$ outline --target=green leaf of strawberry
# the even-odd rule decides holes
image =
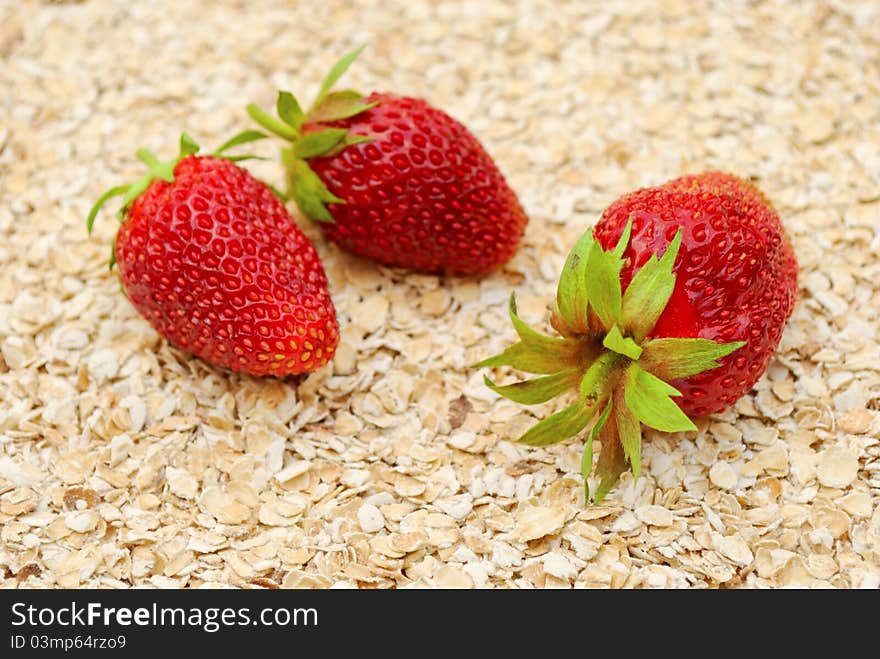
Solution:
[[[329,93],[323,100],[312,109],[309,115],[310,121],[314,123],[326,123],[348,118],[375,107],[378,103],[367,103],[363,101],[363,97],[360,93],[350,90]]]
[[[305,115],[296,98],[290,92],[282,91],[278,94],[276,106],[276,110],[280,118],[289,126],[297,131],[302,125],[305,119]]]
[[[305,159],[326,153],[335,147],[346,137],[347,133],[346,129],[330,128],[307,134],[294,144],[294,152],[297,157],[301,159]]]
[[[587,263],[586,292],[591,307],[598,317],[603,327],[608,330],[614,325],[620,322],[622,303],[622,297],[620,279],[620,273],[623,266],[623,260],[614,252],[605,251],[598,243],[593,242],[588,255]]]
[[[611,412],[612,408],[612,401],[609,399],[590,431],[587,438],[582,456],[581,466],[581,470],[584,482],[585,497],[585,501],[589,501],[589,485],[588,478],[592,470],[593,450],[594,440],[604,427]]]
[[[568,255],[559,280],[556,301],[556,312],[561,318],[562,326],[568,333],[577,334],[586,334],[589,330],[585,311],[588,307],[587,278],[587,259],[593,244],[592,232],[585,232]],[[563,329],[557,328],[561,333]]]
[[[638,345],[634,339],[622,335],[617,325],[615,323],[603,339],[603,346],[623,356],[634,360],[638,360],[642,353],[642,348]]]
[[[641,364],[644,369],[663,380],[670,380],[688,377],[720,366],[718,361],[745,345],[743,341],[721,344],[707,339],[695,338],[656,338],[644,341]]]
[[[625,378],[615,390],[613,400],[613,407],[618,434],[626,457],[630,464],[634,479],[638,478],[641,466],[641,430],[639,424],[639,419],[632,410],[626,399],[626,393],[629,389],[627,380]]]
[[[584,347],[577,340],[550,337],[539,333],[530,327],[518,317],[515,297],[512,293],[509,302],[509,315],[521,341],[516,343],[497,356],[484,360],[473,366],[477,368],[482,367],[509,366],[525,372],[539,374],[550,374],[569,369],[573,363],[583,359],[590,359],[585,354]]]
[[[610,414],[607,420],[598,433],[598,437],[602,445],[602,449],[596,467],[596,473],[600,478],[600,482],[593,497],[595,503],[600,502],[617,482],[620,476],[626,469],[626,455],[622,445],[618,438],[618,430],[615,414]]]
[[[329,91],[347,70],[364,49],[364,44],[347,53],[335,63],[322,82],[320,89],[312,108],[319,106],[323,102]]]
[[[303,159],[295,157],[289,149],[285,149],[281,157],[289,171],[289,188],[290,194],[304,213],[315,221],[326,222],[332,222],[333,218],[327,209],[325,203],[343,203],[343,200],[332,194]]]
[[[545,402],[572,389],[580,391],[576,402],[535,424],[518,442],[543,447],[576,436],[593,422],[581,459],[586,492],[589,496],[587,479],[591,470],[594,440],[598,438],[602,447],[596,469],[601,482],[593,495],[594,502],[603,499],[628,465],[637,479],[641,469],[642,424],[667,433],[697,429],[673,399],[682,395],[669,381],[719,367],[718,361],[744,345],[744,341],[721,343],[699,338],[648,338],[674,293],[676,277],[673,271],[683,239],[680,229],[661,256],[651,255],[633,277],[623,292],[621,277],[632,226],[631,216],[613,249],[605,249],[587,232],[580,238],[568,256],[561,275],[551,321],[562,337],[550,337],[539,333],[518,318],[514,295],[510,299],[509,315],[520,340],[500,354],[479,363],[478,367],[510,366],[522,371],[542,374],[543,377],[499,387],[485,377],[486,386],[506,398],[528,405]]]
[[[292,126],[274,117],[254,104],[247,104],[246,111],[253,120],[270,132],[285,139],[291,140],[296,139],[297,134]]]
[[[675,280],[672,270],[681,244],[682,234],[680,229],[673,240],[667,248],[662,258],[658,260],[653,254],[634,276],[623,297],[621,314],[623,328],[638,341],[643,340],[654,326],[665,308],[673,292]]]
[[[252,130],[245,130],[235,135],[224,143],[214,151],[214,155],[219,157],[223,155],[224,152],[239,145],[264,139],[268,136],[260,131]]]
[[[670,397],[682,395],[677,389],[644,370],[635,362],[628,367],[625,377],[624,396],[626,404],[638,420],[650,427],[663,431],[670,432],[696,430],[696,427]]]
[[[579,386],[580,398],[587,402],[594,402],[607,395],[608,388],[607,384],[619,365],[620,361],[614,353],[609,351],[604,353],[592,362],[584,374]]]
[[[347,146],[370,141],[368,136],[354,134],[343,128],[327,128],[311,130],[313,126],[354,116],[374,107],[376,103],[365,103],[361,94],[351,89],[330,93],[330,89],[346,71],[364,48],[361,46],[343,56],[332,68],[323,81],[317,96],[308,112],[304,112],[295,96],[288,91],[279,91],[276,106],[277,119],[254,104],[249,104],[246,109],[251,118],[267,131],[290,142],[290,146],[282,150],[282,159],[288,178],[288,195],[294,199],[302,213],[310,220],[333,224],[334,219],[326,204],[343,204],[344,200],[332,194],[308,163],[309,159],[334,155]],[[311,125],[304,131],[305,124]]]
[[[504,386],[495,385],[490,379],[484,376],[484,384],[497,393],[515,402],[528,405],[532,405],[542,403],[552,399],[575,386],[582,376],[575,368],[552,375],[542,377],[527,381],[519,382]]]
[[[554,414],[539,422],[525,433],[518,441],[524,444],[535,446],[544,446],[559,442],[574,436],[584,429],[595,414],[595,408],[579,401],[561,411]]]

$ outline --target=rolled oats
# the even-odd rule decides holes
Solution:
[[[269,2],[253,13],[235,4],[159,1],[137,11],[85,2],[73,14],[57,3],[12,3],[0,12],[0,168],[0,566],[0,585],[16,587],[655,587],[879,587],[880,538],[878,250],[880,246],[880,114],[876,76],[863,62],[878,60],[877,4],[866,0],[819,7],[785,2],[668,12],[666,5],[557,3],[551,13],[526,0],[490,0],[475,7],[393,2],[371,8],[372,43],[347,75],[357,89],[384,88],[429,98],[468,125],[498,162],[531,218],[520,249],[510,263],[485,276],[456,278],[406,273],[354,258],[324,239],[319,228],[302,222],[325,266],[343,334],[333,364],[305,377],[272,381],[221,371],[167,346],[126,301],[105,262],[114,222],[102,217],[90,239],[82,222],[92,202],[108,185],[140,175],[131,154],[141,145],[166,154],[179,130],[198,118],[203,144],[219,144],[241,121],[242,98],[268,105],[276,87],[306,89],[319,85],[322,68],[295,64],[320,52],[330,59],[345,41],[360,41],[357,3]],[[523,407],[498,398],[470,365],[508,346],[515,336],[506,317],[507,296],[515,289],[522,318],[546,326],[557,277],[570,246],[618,195],[684,173],[723,167],[754,179],[780,212],[800,262],[800,299],[766,375],[730,410],[699,422],[697,434],[646,433],[640,480],[626,479],[599,505],[583,507],[579,468],[581,441],[534,449],[511,443],[553,406]],[[173,48],[174,27],[200,21],[190,49]],[[256,161],[246,165],[265,180],[277,182],[277,163]],[[331,37],[314,30],[311,15],[341,26]],[[685,34],[695,57],[683,59],[675,34]],[[269,68],[254,75],[256,52]],[[270,39],[281,22],[289,38]],[[596,50],[596,39],[617,47]]]

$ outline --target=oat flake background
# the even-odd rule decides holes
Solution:
[[[294,2],[47,2],[0,0],[0,580],[5,587],[687,587],[880,586],[880,49],[878,2],[654,2],[345,2],[333,0]],[[184,128],[210,149],[248,124],[244,104],[272,105],[278,87],[312,95],[322,75],[340,54],[362,42],[369,46],[345,80],[356,87],[422,95],[466,123],[495,157],[531,217],[523,246],[506,268],[482,278],[439,278],[380,268],[339,251],[303,222],[325,262],[344,333],[333,365],[298,381],[263,380],[221,372],[170,347],[131,308],[105,264],[115,221],[105,213],[90,240],[83,225],[87,209],[104,189],[141,173],[133,151],[143,145],[168,158]],[[639,483],[628,476],[601,506],[582,507],[578,441],[536,450],[510,442],[553,404],[525,410],[492,394],[468,365],[512,342],[505,301],[515,288],[525,320],[542,325],[568,248],[617,195],[709,167],[753,177],[782,214],[801,264],[800,298],[768,374],[732,410],[700,422],[698,433],[648,436]],[[275,162],[257,162],[250,169],[273,183],[281,182]]]

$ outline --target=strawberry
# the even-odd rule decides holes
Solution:
[[[257,131],[247,131],[230,140],[210,156],[196,155],[199,147],[184,133],[177,159],[162,164],[148,150],[137,153],[150,172],[134,184],[112,188],[99,199],[88,216],[89,233],[100,208],[112,196],[123,195],[119,218],[122,223],[115,238],[111,268],[117,262],[123,290],[139,313],[170,343],[219,367],[256,375],[282,376],[312,371],[331,360],[338,342],[338,326],[323,267],[314,248],[270,188],[235,163],[247,156],[225,157],[222,152],[235,145],[263,137]]]
[[[465,126],[424,100],[387,93],[373,93],[366,97],[352,91],[328,91],[360,52],[361,48],[343,57],[325,79],[315,102],[306,113],[290,93],[280,92],[277,105],[278,120],[251,104],[247,112],[263,127],[291,142],[283,152],[290,192],[303,215],[320,224],[327,238],[350,252],[386,264],[428,273],[471,274],[489,271],[513,257],[528,220],[518,200],[490,156]]]
[[[569,255],[560,278],[550,323],[562,337],[554,338],[540,334],[519,320],[512,295],[509,313],[521,340],[499,355],[481,362],[478,367],[509,366],[544,377],[504,386],[485,381],[495,392],[523,404],[540,404],[573,388],[580,394],[574,403],[534,425],[518,440],[529,445],[548,445],[576,435],[589,426],[582,464],[587,499],[594,439],[599,438],[602,447],[596,470],[601,480],[592,500],[602,500],[628,465],[637,479],[641,461],[641,425],[668,432],[696,430],[691,418],[722,411],[747,392],[764,373],[794,307],[797,285],[797,262],[778,216],[760,192],[749,183],[726,173],[712,172],[675,179],[661,186],[627,193],[608,207],[592,232],[586,231]]]

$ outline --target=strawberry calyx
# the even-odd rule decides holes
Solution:
[[[354,90],[330,91],[333,86],[363,50],[362,46],[343,56],[331,69],[324,79],[315,100],[307,111],[303,110],[295,96],[287,91],[279,91],[276,104],[277,118],[254,104],[249,104],[246,109],[251,118],[264,129],[290,143],[282,149],[281,156],[287,177],[288,195],[293,198],[302,213],[312,221],[333,223],[334,219],[326,205],[346,203],[330,191],[308,164],[310,158],[332,156],[352,145],[371,141],[371,137],[351,133],[346,128],[321,127],[325,124],[353,117],[378,105],[365,102],[362,94]]]
[[[87,219],[87,232],[91,235],[97,215],[105,203],[114,197],[121,195],[122,199],[116,215],[120,223],[124,222],[131,204],[156,180],[163,180],[170,183],[174,181],[175,168],[180,161],[199,152],[200,146],[185,132],[181,134],[178,155],[169,161],[161,162],[154,153],[146,149],[137,149],[136,156],[148,167],[148,173],[132,183],[114,186],[101,195],[90,210]],[[266,138],[266,134],[253,130],[246,130],[235,135],[220,146],[210,156],[227,159],[234,162],[260,157],[252,155],[226,155],[226,151],[239,145]],[[115,240],[111,248],[110,269],[115,265]]]
[[[613,250],[604,250],[587,229],[569,254],[560,277],[556,299],[551,308],[551,325],[562,336],[553,337],[538,333],[518,318],[514,294],[510,297],[509,314],[520,340],[498,355],[477,363],[475,367],[510,367],[542,377],[501,386],[484,377],[486,385],[501,396],[526,405],[540,404],[572,390],[578,394],[575,402],[531,427],[518,441],[533,446],[550,445],[578,435],[589,426],[581,464],[586,501],[591,500],[588,479],[593,469],[593,444],[598,437],[602,449],[595,469],[600,481],[591,501],[601,502],[628,466],[637,480],[641,466],[642,425],[664,432],[695,431],[696,427],[672,399],[682,394],[668,382],[719,367],[719,360],[739,349],[745,342],[720,343],[704,338],[652,338],[651,333],[673,294],[676,278],[673,269],[683,236],[680,228],[662,256],[652,255],[636,273],[625,291],[621,290],[620,274],[626,264],[623,256],[630,239],[632,217]]]

